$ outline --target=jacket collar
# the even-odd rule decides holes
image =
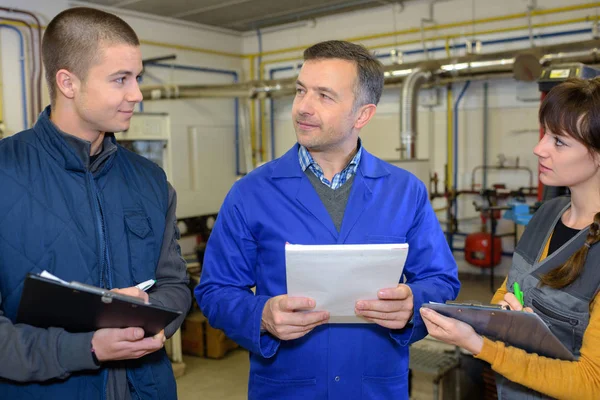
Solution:
[[[54,159],[67,170],[82,172],[88,171],[95,173],[101,170],[104,165],[110,165],[113,158],[117,150],[116,140],[113,133],[107,133],[104,138],[101,151],[95,161],[90,164],[90,155],[91,143],[76,137],[60,130],[50,119],[51,109],[49,105],[40,115],[33,129],[45,149],[50,155]]]
[[[281,178],[296,178],[304,176],[304,173],[302,169],[298,158],[299,144],[297,143],[281,157],[274,162],[273,167],[272,178],[276,179]],[[363,146],[361,159],[358,168],[364,177],[369,178],[379,178],[390,174],[390,171],[384,162],[370,154]]]

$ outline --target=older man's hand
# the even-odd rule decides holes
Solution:
[[[400,284],[395,288],[391,288],[383,289],[378,292],[378,300],[361,300],[356,303],[355,308],[355,314],[367,319],[384,327],[392,329],[401,329],[405,327],[408,321],[412,318],[414,310],[413,294],[409,286],[404,284]]]

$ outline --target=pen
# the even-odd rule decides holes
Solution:
[[[137,288],[143,291],[147,291],[149,289],[154,285],[156,281],[154,279],[150,279],[148,280],[143,282],[135,286]]]
[[[524,306],[524,295],[522,291],[520,289],[518,282],[515,282],[513,285],[514,294],[515,296],[522,306]]]

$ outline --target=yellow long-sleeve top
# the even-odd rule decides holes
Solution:
[[[590,318],[588,326],[584,333],[579,360],[575,361],[565,361],[539,356],[514,347],[508,346],[505,343],[484,338],[483,349],[475,357],[490,363],[493,370],[510,380],[551,397],[560,399],[595,400],[600,399],[600,293],[590,303]],[[502,300],[507,292],[507,279],[493,296],[492,303],[497,303]]]

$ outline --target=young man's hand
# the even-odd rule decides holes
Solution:
[[[163,330],[152,337],[144,338],[144,330],[140,328],[108,329],[101,329],[95,332],[92,339],[92,347],[99,362],[117,360],[136,359],[156,351],[162,348],[166,339]]]

